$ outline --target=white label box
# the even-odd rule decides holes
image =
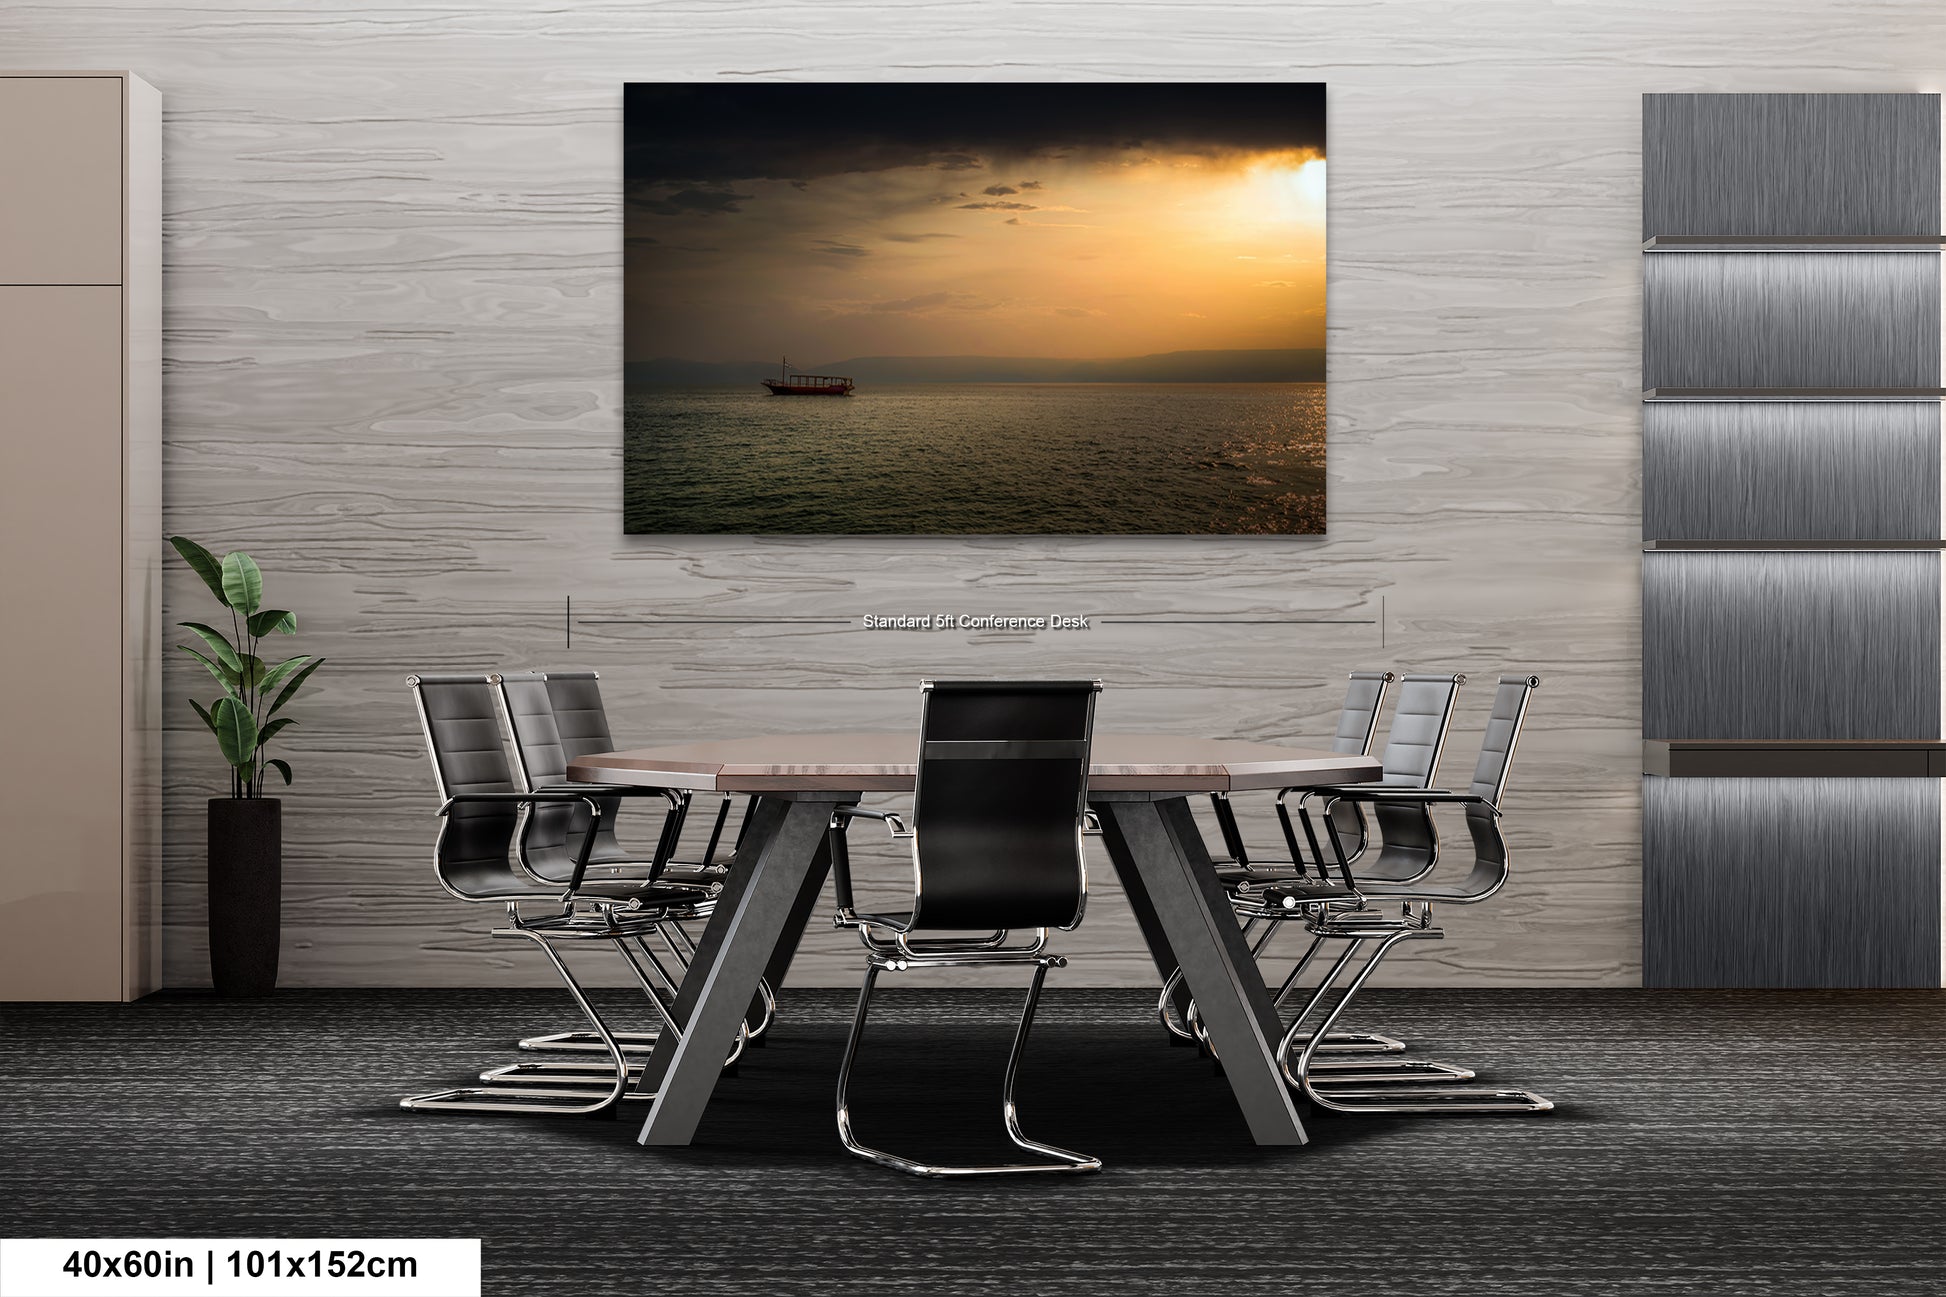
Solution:
[[[481,1297],[481,1242],[477,1239],[298,1238],[266,1239],[123,1238],[119,1239],[0,1239],[0,1297],[350,1297]]]

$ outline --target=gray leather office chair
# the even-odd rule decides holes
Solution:
[[[557,946],[569,942],[601,942],[620,952],[668,1030],[675,1030],[666,1003],[633,951],[660,923],[706,914],[710,898],[699,887],[666,885],[651,870],[645,878],[597,879],[588,876],[588,859],[596,834],[585,832],[568,848],[569,876],[555,883],[536,878],[519,867],[515,843],[526,811],[581,805],[591,826],[600,824],[605,808],[587,792],[567,789],[530,791],[519,788],[502,739],[492,682],[486,675],[427,675],[408,676],[433,768],[442,826],[434,850],[435,877],[447,892],[462,901],[506,906],[507,924],[491,935],[533,941],[561,978],[611,1060],[606,1064],[580,1064],[571,1075],[542,1082],[488,1072],[482,1084],[409,1097],[400,1103],[408,1109],[587,1115],[611,1111],[627,1095],[630,1069],[621,1046],[574,977]],[[674,801],[659,789],[639,793]]]
[[[1432,924],[1433,903],[1476,904],[1493,896],[1507,883],[1511,857],[1500,828],[1502,802],[1514,754],[1538,676],[1502,675],[1468,791],[1350,786],[1338,794],[1370,806],[1382,822],[1387,811],[1411,811],[1429,819],[1435,806],[1461,806],[1473,848],[1472,868],[1463,880],[1450,884],[1432,882],[1424,873],[1401,882],[1352,870],[1330,820],[1324,825],[1337,882],[1357,898],[1320,900],[1308,891],[1266,890],[1264,904],[1302,915],[1314,939],[1300,966],[1309,963],[1325,940],[1344,941],[1344,948],[1280,1042],[1278,1054],[1288,1080],[1319,1106],[1335,1111],[1373,1113],[1521,1113],[1551,1110],[1552,1102],[1526,1090],[1484,1090],[1446,1084],[1412,1088],[1346,1089],[1341,1078],[1322,1086],[1313,1074],[1318,1044],[1393,947],[1404,940],[1443,938],[1443,931]],[[1304,1024],[1316,1014],[1362,947],[1375,947],[1320,1021],[1292,1064],[1290,1054],[1302,1038]],[[1400,901],[1400,917],[1388,919],[1372,908],[1374,902]],[[1313,833],[1308,816],[1303,819],[1307,834]]]
[[[857,928],[868,952],[867,968],[837,1084],[837,1124],[842,1143],[854,1155],[914,1174],[944,1176],[1099,1170],[1100,1160],[1025,1137],[1020,1128],[1015,1097],[1016,1079],[1047,971],[1066,962],[1047,952],[1048,931],[1073,929],[1082,919],[1087,892],[1081,837],[1090,819],[1086,799],[1094,705],[1100,682],[927,682],[911,825],[895,814],[848,807],[835,812],[832,844],[839,903],[838,924]],[[987,1165],[943,1165],[870,1148],[855,1136],[847,1094],[877,977],[886,971],[971,964],[1032,964],[1034,971],[1005,1072],[1001,1110],[1012,1143],[1048,1161]],[[856,818],[877,819],[910,845],[915,873],[910,906],[898,912],[864,913],[855,910],[843,830]],[[1033,938],[1014,942],[1012,933],[1032,929]]]
[[[596,826],[590,857],[591,878],[641,877],[651,870],[665,883],[711,888],[720,885],[726,871],[714,858],[731,799],[724,798],[701,862],[681,862],[674,858],[692,798],[687,791],[675,791],[676,805],[665,809],[655,828],[656,845],[649,856],[628,849],[617,839],[616,822],[624,798],[599,787],[569,783],[567,763],[584,755],[615,750],[595,671],[525,671],[491,676],[512,738],[516,769],[524,790],[562,789],[590,792],[606,812]],[[562,877],[569,845],[587,830],[588,810],[579,804],[531,807],[523,818],[517,841],[521,866],[539,879],[554,883]],[[585,1030],[529,1036],[518,1043],[526,1051],[602,1051],[603,1043]],[[696,946],[681,922],[671,921],[656,928],[678,969],[685,970]],[[764,984],[749,1020],[747,1042],[759,1041],[774,1017],[774,996]],[[658,1031],[615,1032],[627,1053],[652,1051]],[[538,1075],[554,1069],[537,1066],[519,1070]],[[654,961],[653,951],[640,952]]]

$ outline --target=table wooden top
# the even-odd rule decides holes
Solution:
[[[914,787],[917,736],[907,733],[795,734],[707,741],[590,755],[569,763],[568,778],[575,781],[722,792],[909,791]],[[1382,771],[1373,757],[1239,740],[1216,740],[1178,734],[1097,734],[1093,740],[1090,789],[1103,792],[1224,792],[1374,781]]]

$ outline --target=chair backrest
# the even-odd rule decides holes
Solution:
[[[926,681],[914,802],[915,864],[914,927],[935,930],[976,930],[1072,927],[1081,918],[1086,892],[1081,836],[1098,681]]]
[[[566,782],[568,762],[589,753],[613,751],[596,673],[589,671],[559,672],[523,671],[492,676],[513,742],[518,771],[526,791]],[[584,803],[530,806],[519,827],[517,842],[526,870],[549,881],[565,881],[573,875],[573,851],[585,830],[591,814]],[[614,799],[602,799],[609,811],[590,851],[593,859],[609,861],[625,854],[614,833]]]
[[[1502,797],[1532,692],[1539,687],[1540,678],[1533,675],[1501,675],[1499,681],[1469,791],[1497,806]]]
[[[528,790],[566,781],[568,761],[549,692],[547,674],[538,671],[504,672],[493,677],[512,738],[517,770]]]
[[[1369,753],[1375,734],[1378,720],[1388,689],[1397,677],[1390,671],[1356,671],[1350,673],[1348,686],[1332,748],[1335,753],[1362,755]]]
[[[573,761],[594,753],[604,753],[616,750],[609,727],[596,671],[545,671],[546,687],[565,760]]]
[[[1470,791],[1499,807],[1532,694],[1541,681],[1534,675],[1503,675],[1499,679],[1494,701],[1483,737]],[[1467,825],[1474,845],[1475,863],[1470,875],[1458,888],[1466,901],[1484,900],[1504,886],[1511,862],[1498,817],[1488,807],[1469,804],[1465,809]]]
[[[1428,789],[1436,778],[1459,687],[1466,681],[1463,674],[1408,674],[1403,677],[1381,762],[1383,769],[1383,785]]]
[[[1458,691],[1466,677],[1456,674],[1406,674],[1402,679],[1385,749],[1381,757],[1383,786],[1429,789],[1435,780],[1449,730]],[[1438,833],[1433,817],[1422,805],[1372,804],[1372,816],[1380,828],[1381,848],[1376,860],[1361,861],[1357,876],[1376,881],[1398,881],[1420,877],[1437,863]],[[1340,836],[1349,843],[1353,836],[1341,830]]]
[[[1339,753],[1361,755],[1369,754],[1387,691],[1396,678],[1391,671],[1359,671],[1351,673],[1332,751]],[[1367,827],[1360,804],[1348,801],[1331,803],[1329,813],[1335,824],[1338,839],[1349,859],[1355,859],[1364,851],[1367,840]]]
[[[440,802],[461,793],[520,791],[502,738],[493,685],[487,674],[410,675],[408,679],[430,755]],[[435,866],[440,881],[453,893],[467,899],[490,899],[525,881],[515,872],[510,855],[519,809],[513,803],[461,803],[444,816],[435,850]]]

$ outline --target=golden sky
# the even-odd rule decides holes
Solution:
[[[737,179],[712,185],[632,190],[628,219],[629,359],[673,357],[705,361],[791,360],[806,367],[862,356],[966,355],[1104,358],[1183,350],[1322,348],[1325,342],[1326,161],[1314,149],[1174,148],[1132,141],[1130,146],[955,154],[854,171],[807,168],[808,178]]]

